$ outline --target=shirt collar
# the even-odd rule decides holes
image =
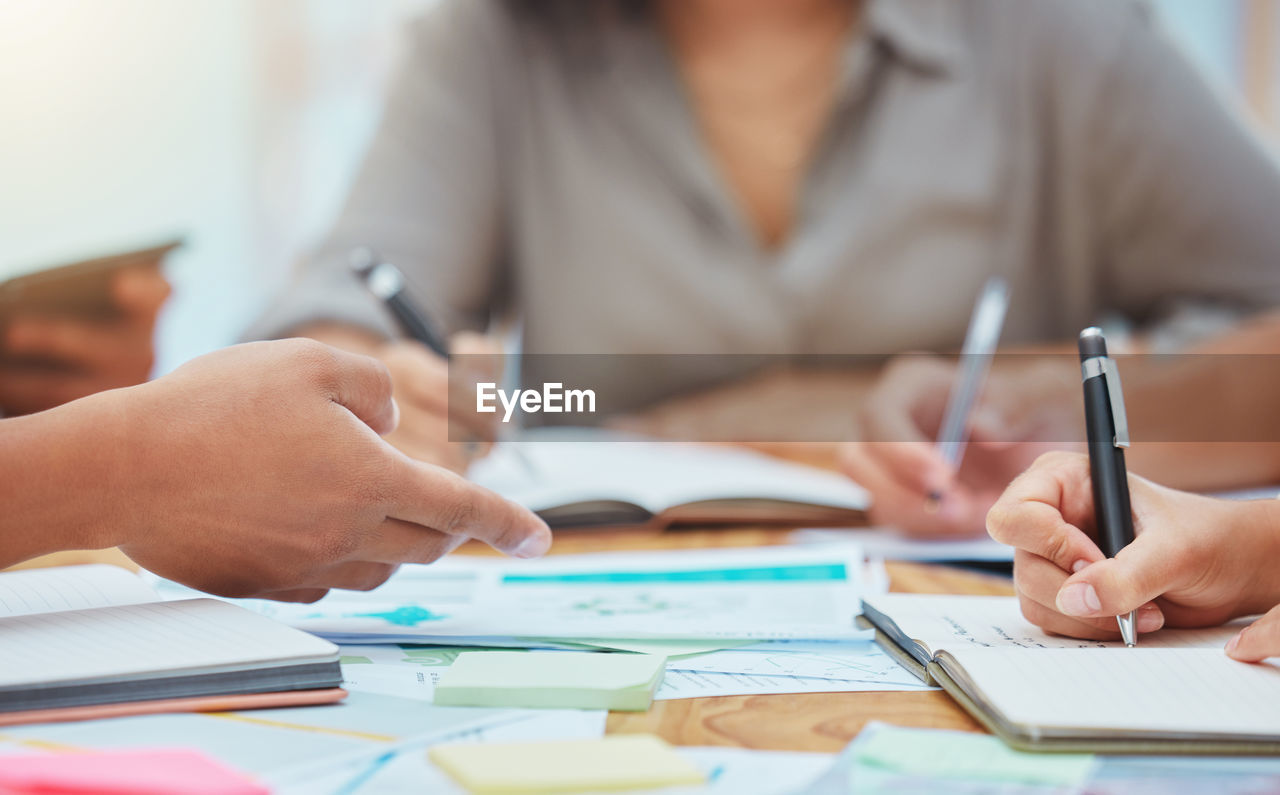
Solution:
[[[886,46],[892,54],[908,65],[928,73],[942,75],[952,75],[960,65],[963,52],[962,34],[956,12],[957,0],[869,0],[865,14],[865,32],[871,39]]]

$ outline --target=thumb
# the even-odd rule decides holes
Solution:
[[[1277,606],[1238,634],[1227,643],[1225,651],[1231,658],[1246,662],[1259,662],[1271,657],[1280,657],[1280,606]]]
[[[1143,606],[1176,585],[1175,554],[1154,535],[1140,535],[1114,558],[1095,562],[1085,567],[1068,579],[1057,594],[1056,608],[1065,615],[1076,617],[1097,617],[1122,615]]]

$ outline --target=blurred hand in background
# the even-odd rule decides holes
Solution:
[[[172,290],[158,264],[123,268],[112,275],[110,296],[117,310],[112,317],[98,318],[16,312],[0,328],[0,411],[7,416],[34,413],[101,391],[144,383],[149,377],[155,356],[153,338],[158,314]]]
[[[970,417],[968,443],[958,470],[952,467],[939,452],[936,441],[956,373],[956,363],[922,354],[897,357],[888,364],[860,410],[860,441],[843,446],[839,454],[840,469],[872,493],[871,520],[917,537],[980,536],[985,530],[985,515],[1011,480],[1043,453],[1053,449],[1070,448],[1083,425],[1079,404],[1079,373],[1070,357],[1051,357],[1041,362],[1018,362],[1016,367],[992,370]]]

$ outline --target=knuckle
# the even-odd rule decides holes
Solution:
[[[315,340],[307,339],[290,340],[292,347],[291,356],[305,379],[312,384],[332,391],[336,389],[338,380],[336,351],[328,346]]]
[[[475,526],[480,517],[478,507],[472,498],[460,489],[454,489],[447,493],[445,505],[443,507],[441,525],[438,529],[450,535],[464,535],[469,528]]]
[[[1069,559],[1072,555],[1072,548],[1071,539],[1060,527],[1049,534],[1045,543],[1045,552],[1047,557],[1057,565],[1065,569],[1070,567],[1074,561]]]
[[[346,560],[352,556],[360,547],[360,539],[358,534],[345,528],[336,528],[321,534],[317,540],[316,553],[320,560],[327,563],[334,563]]]

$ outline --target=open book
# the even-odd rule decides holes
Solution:
[[[0,574],[0,725],[26,721],[94,717],[152,711],[186,711],[203,708],[198,699],[219,697],[205,708],[225,709],[334,701],[343,696],[337,646],[216,598],[163,601],[138,577],[118,567],[95,565],[28,570]],[[150,707],[93,711],[85,708],[144,703]],[[308,691],[284,699],[260,697],[287,691]]]
[[[538,512],[552,527],[657,524],[781,523],[819,525],[863,523],[870,500],[866,491],[842,475],[785,461],[740,447],[647,441],[583,429],[541,429],[530,436],[537,441],[515,441],[529,466],[513,455],[509,445],[499,445],[490,456],[477,462],[468,474],[472,480]],[[585,435],[599,433],[599,441]]]
[[[1015,597],[887,594],[863,600],[863,617],[877,629],[877,641],[918,675],[942,686],[980,722],[1016,749],[1128,753],[1280,753],[1280,660],[1254,665],[1232,661],[1222,648],[1245,622],[1201,630],[1166,630],[1141,637],[1137,649],[1116,642],[1085,641],[1047,635],[1023,619]]]

